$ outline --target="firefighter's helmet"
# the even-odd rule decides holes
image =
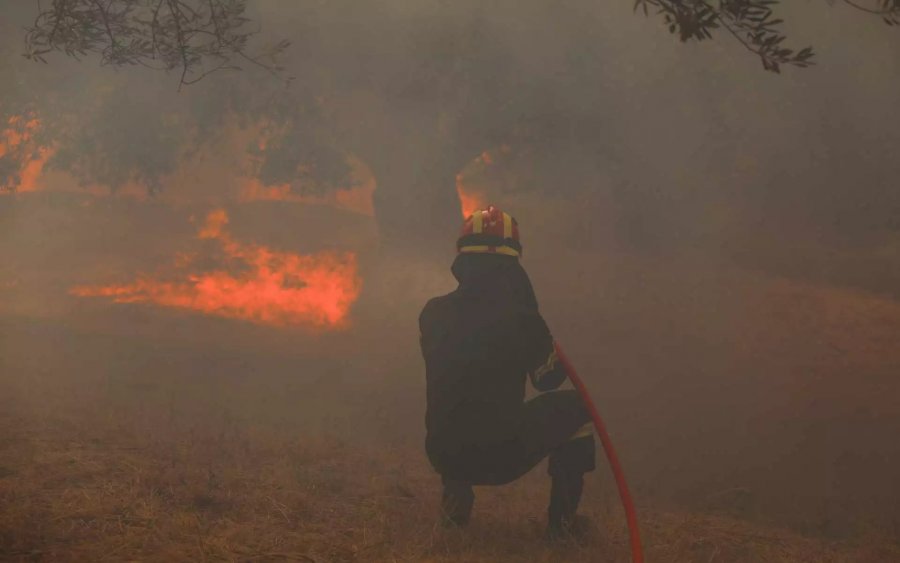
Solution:
[[[522,253],[522,249],[519,239],[519,231],[517,222],[513,217],[490,204],[487,208],[476,211],[465,220],[460,237],[457,241],[457,249],[459,253],[484,253],[499,254],[520,257]]]

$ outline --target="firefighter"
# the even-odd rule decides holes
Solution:
[[[583,475],[595,468],[595,449],[589,414],[575,390],[555,391],[567,377],[555,353],[551,333],[540,314],[532,285],[519,260],[522,253],[517,220],[492,205],[467,217],[457,244],[458,253],[451,270],[459,284],[454,292],[429,300],[420,315],[420,342],[425,361],[427,386],[426,449],[430,462],[443,479],[442,520],[448,526],[466,526],[474,503],[473,485],[502,485],[516,480],[549,456],[548,470],[551,480],[547,533],[551,539],[584,534],[585,521],[576,515],[583,488]],[[525,402],[526,378],[542,394]]]

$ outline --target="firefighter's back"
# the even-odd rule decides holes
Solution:
[[[509,301],[476,299],[456,291],[428,302],[420,317],[422,348],[426,363],[427,397],[426,423],[429,451],[453,449],[464,443],[468,447],[487,446],[505,440],[515,432],[524,399],[525,376],[529,361],[530,335],[545,325],[536,312],[526,310]]]

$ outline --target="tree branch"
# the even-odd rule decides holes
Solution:
[[[245,13],[247,0],[52,0],[52,6],[38,5],[39,12],[32,26],[25,31],[26,57],[43,62],[45,53],[58,50],[77,59],[88,54],[99,54],[102,64],[137,64],[151,68],[163,66],[166,71],[179,70],[179,89],[217,71],[241,68],[234,62],[238,59],[245,60],[279,78],[282,69],[275,64],[265,64],[262,59],[276,56],[289,45],[283,41],[271,49],[255,54],[247,52],[248,39],[259,33],[259,29],[250,29]]]
[[[842,2],[858,10],[872,14],[881,16],[892,13],[895,9],[880,10],[869,8],[856,3],[851,0],[842,0]]]

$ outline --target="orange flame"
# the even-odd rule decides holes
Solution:
[[[460,203],[461,212],[464,219],[469,217],[477,210],[485,208],[487,205],[486,197],[482,194],[470,189],[464,188],[459,176],[457,178],[456,187]]]
[[[322,196],[315,196],[299,195],[293,192],[289,184],[266,186],[255,179],[248,179],[242,187],[238,200],[242,202],[259,201],[274,201],[291,202],[315,205],[331,205],[338,208],[368,216],[374,216],[374,209],[372,198],[375,188],[374,183],[354,188],[335,190]]]
[[[10,187],[12,192],[29,192],[38,190],[37,181],[41,174],[46,163],[52,155],[52,149],[42,146],[36,146],[33,138],[34,134],[40,127],[40,121],[33,117],[29,119],[19,116],[12,116],[7,123],[8,127],[0,133],[0,159],[9,153],[11,157],[19,159],[17,172],[18,183]]]
[[[262,201],[277,201],[316,205],[328,205],[348,211],[368,216],[375,216],[373,198],[376,187],[375,179],[370,169],[359,159],[351,155],[346,159],[350,169],[350,176],[353,181],[353,187],[328,191],[320,195],[311,195],[295,189],[296,186],[289,183],[267,185],[254,178],[247,178],[242,182],[238,196],[239,202]],[[260,152],[264,152],[269,144],[272,124],[261,123],[257,125],[255,142]],[[252,170],[260,164],[252,158],[247,169]]]
[[[238,200],[242,202],[255,201],[277,201],[292,202],[317,205],[329,205],[352,212],[368,216],[374,216],[374,210],[373,197],[376,187],[375,179],[370,170],[358,159],[350,158],[351,174],[357,182],[355,187],[330,191],[322,195],[305,195],[296,193],[290,184],[283,184],[271,186],[264,185],[257,179],[248,179],[242,184]],[[264,138],[259,141],[261,148],[265,146]]]
[[[148,277],[140,277],[132,283],[121,285],[75,287],[69,292],[80,297],[107,297],[118,303],[154,303],[159,305],[192,310],[211,315],[247,320],[255,323],[277,325],[303,325],[320,329],[338,329],[347,327],[349,310],[361,291],[361,281],[358,277],[356,255],[352,253],[321,252],[312,256],[273,251],[264,246],[245,244],[232,240],[225,230],[228,220],[227,213],[220,208],[209,213],[197,237],[201,239],[218,240],[226,257],[244,267],[240,274],[218,271],[187,275],[187,281],[165,281]],[[181,253],[177,262],[183,266],[191,262],[190,256]]]

